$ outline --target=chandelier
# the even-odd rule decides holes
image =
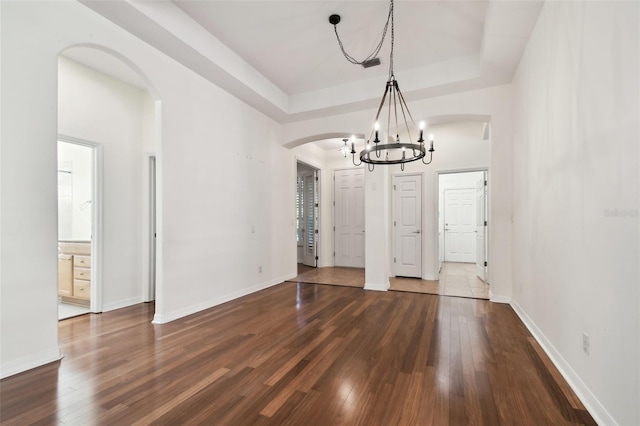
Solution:
[[[369,170],[373,172],[375,165],[387,165],[400,164],[403,171],[405,163],[421,160],[425,164],[431,164],[434,150],[433,143],[433,135],[429,135],[430,145],[426,148],[423,134],[425,123],[421,122],[417,127],[395,77],[393,68],[394,46],[394,0],[390,0],[389,10],[387,20],[383,29],[381,38],[371,53],[363,61],[358,61],[346,52],[337,30],[337,25],[342,18],[336,14],[329,16],[329,22],[333,25],[339,47],[347,60],[353,64],[361,65],[366,68],[377,65],[381,62],[376,56],[381,49],[390,24],[391,46],[389,60],[389,76],[385,86],[385,90],[379,105],[372,128],[366,141],[365,147],[359,154],[359,164],[355,159],[357,153],[353,140],[351,144],[352,163],[356,166],[366,163]],[[380,129],[380,118],[386,119],[386,128],[383,133]],[[399,134],[404,131],[408,140],[402,141]],[[424,160],[429,152],[429,162]],[[382,112],[386,106],[386,115]]]

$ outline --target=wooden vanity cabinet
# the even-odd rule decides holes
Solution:
[[[59,294],[63,302],[88,306],[91,292],[91,246],[90,242],[59,242]]]

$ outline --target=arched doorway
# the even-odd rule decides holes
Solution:
[[[90,246],[83,270],[74,262],[71,269],[72,293],[76,289],[90,292],[91,312],[109,311],[141,302],[162,301],[160,250],[155,251],[158,223],[156,209],[157,194],[161,192],[160,165],[160,102],[155,90],[143,73],[129,60],[116,52],[101,46],[89,45],[76,45],[61,51],[58,58],[58,139],[90,147],[94,150],[94,174],[93,191],[89,202],[92,207],[92,220],[90,237],[83,242]]]

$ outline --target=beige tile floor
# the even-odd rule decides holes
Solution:
[[[443,264],[439,281],[431,281],[412,278],[394,277],[390,278],[390,290],[443,295],[450,296],[484,299],[489,299],[489,286],[477,277],[475,271],[475,264],[457,263],[448,262]],[[299,265],[299,276],[289,281],[300,282],[347,286],[364,288],[364,270],[355,268],[312,268]]]
[[[410,278],[395,277],[390,278],[390,290],[415,292],[481,299],[489,299],[489,286],[476,276],[475,268],[475,264],[445,262],[440,273],[440,281],[433,281]]]

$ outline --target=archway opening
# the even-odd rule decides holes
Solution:
[[[67,301],[79,301],[89,299],[90,311],[94,313],[108,311],[142,302],[155,302],[160,304],[162,296],[160,250],[156,250],[161,213],[156,208],[156,201],[161,193],[160,110],[161,105],[156,91],[147,78],[135,64],[121,55],[105,47],[92,45],[76,45],[61,51],[58,57],[58,140],[92,149],[94,166],[91,196],[84,203],[91,206],[91,232],[79,241],[73,241],[59,233],[59,246],[69,242],[79,244],[83,254],[71,253],[71,274],[64,278],[72,283],[67,287]],[[156,304],[150,304],[150,309],[154,309]]]

